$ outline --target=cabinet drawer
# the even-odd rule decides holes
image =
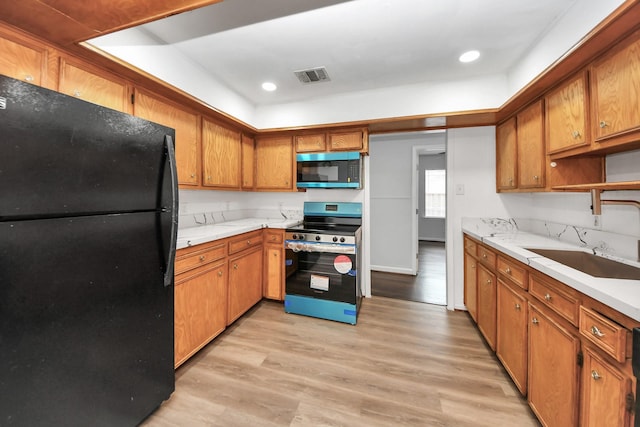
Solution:
[[[264,235],[265,243],[277,243],[275,244],[283,243],[284,239],[284,231],[282,230],[275,231],[271,230],[265,230]]]
[[[579,316],[579,330],[581,335],[620,362],[624,362],[626,357],[627,339],[627,335],[628,331],[623,327],[596,312],[581,306]]]
[[[175,273],[176,275],[223,258],[226,256],[226,244],[223,242],[218,242],[213,245],[202,245],[203,247],[194,251],[190,251],[187,253],[178,253],[175,262]]]
[[[246,233],[236,238],[234,238],[229,240],[229,254],[237,253],[238,252],[251,247],[257,246],[262,244],[262,230],[252,232]]]
[[[571,295],[569,291],[562,289],[564,285],[560,284],[556,284],[541,278],[536,275],[530,275],[529,288],[529,293],[538,299],[547,306],[576,326],[578,325],[579,309],[580,301],[576,296]]]
[[[508,278],[514,283],[526,290],[528,287],[527,277],[527,273],[526,269],[521,266],[518,262],[511,260],[505,258],[501,256],[498,256],[497,261],[497,269],[503,276]]]
[[[477,253],[477,246],[476,242],[465,236],[464,239],[464,251],[468,253],[475,256]]]
[[[483,246],[477,245],[477,255],[481,263],[486,265],[495,270],[496,260],[496,254],[492,251]]]

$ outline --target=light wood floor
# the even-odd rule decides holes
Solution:
[[[482,340],[465,312],[448,312],[444,307],[379,297],[364,299],[356,326],[326,320],[284,313],[281,302],[263,301],[176,371],[176,392],[142,425],[147,426],[366,426],[539,426],[526,403]]]
[[[398,299],[442,305],[446,305],[446,261],[445,244],[441,242],[419,241],[418,272],[416,276],[404,274],[371,271],[371,289],[372,295],[381,296]]]

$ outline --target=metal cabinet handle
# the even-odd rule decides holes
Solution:
[[[534,180],[538,181],[539,180],[539,176],[535,175],[533,176]]]
[[[75,89],[73,93],[74,96],[77,97],[81,97],[81,92],[77,89]]]
[[[195,174],[191,174],[190,176],[191,178],[195,178],[197,176]]]
[[[532,319],[532,323],[535,325],[539,324],[539,320],[535,317]]]
[[[491,279],[487,279],[486,282],[486,284],[491,284],[492,282],[492,280]]]
[[[218,275],[220,278],[223,274],[223,272],[221,271],[220,272],[219,270]]]
[[[574,130],[572,133],[573,138],[576,139],[580,137],[581,135],[580,131]]]
[[[199,258],[200,261],[203,261],[207,258],[203,255],[201,255]]]
[[[34,77],[31,75],[25,75],[24,80],[28,82],[30,82],[34,81]]]
[[[515,309],[518,310],[522,309],[521,308],[521,305],[517,303],[515,305]]]
[[[605,121],[600,121],[599,124],[600,128],[604,128],[608,126],[608,123]]]
[[[546,293],[548,294],[545,294],[544,299],[547,301],[551,301],[552,298],[550,294]]]
[[[511,270],[508,266],[505,270],[505,273],[511,275]]]
[[[238,264],[234,264],[233,266],[234,270],[237,270],[238,268]]]
[[[598,329],[594,324],[591,328],[591,332],[594,336],[599,337],[599,338],[604,337],[605,334]]]
[[[482,254],[483,259],[486,259],[487,258],[487,254],[485,253]]]
[[[601,379],[602,378],[600,374],[597,371],[593,370],[591,372],[591,377],[596,381]]]

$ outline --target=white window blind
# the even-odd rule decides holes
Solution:
[[[446,170],[425,170],[425,196],[424,217],[433,217],[444,218],[446,215]]]

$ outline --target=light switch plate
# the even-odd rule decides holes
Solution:
[[[455,194],[458,195],[464,195],[464,184],[456,184],[455,187]]]

